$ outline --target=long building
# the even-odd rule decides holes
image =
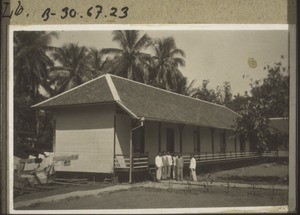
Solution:
[[[165,90],[109,74],[106,74],[63,93],[33,106],[33,108],[53,111],[55,116],[55,126],[53,150],[56,156],[72,154],[79,154],[78,160],[72,161],[72,165],[58,167],[55,171],[71,172],[112,173],[120,169],[138,169],[153,164],[158,152],[166,151],[187,154],[192,152],[197,154],[197,161],[212,160],[217,157],[225,159],[233,158],[238,154],[249,152],[249,142],[241,138],[233,138],[233,132],[235,120],[239,115],[227,107],[178,94]]]

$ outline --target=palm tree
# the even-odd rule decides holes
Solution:
[[[57,94],[70,89],[83,83],[95,77],[89,69],[88,70],[87,61],[88,50],[85,46],[80,47],[78,44],[70,43],[71,44],[66,44],[56,50],[52,55],[53,59],[61,65],[55,66],[51,68],[48,74],[51,83],[56,85],[55,90]]]
[[[149,67],[149,63],[151,60],[151,55],[141,52],[148,47],[151,43],[150,37],[146,34],[139,38],[139,31],[133,30],[128,30],[122,31],[118,31],[113,31],[113,41],[119,44],[120,49],[116,48],[110,48],[102,49],[102,53],[108,55],[112,55],[113,59],[104,68],[107,72],[111,73],[134,80],[142,82],[146,82],[145,81],[147,75],[147,71]]]
[[[14,89],[15,95],[19,96],[22,94],[29,94],[33,100],[37,101],[40,94],[39,89],[41,86],[49,92],[50,92],[51,94],[52,90],[47,81],[47,72],[46,72],[49,67],[53,66],[53,62],[46,53],[54,49],[48,45],[52,38],[57,36],[57,34],[53,32],[35,31],[31,32],[25,31],[19,31],[14,33]]]
[[[102,70],[105,64],[106,66],[107,60],[103,61],[103,55],[101,51],[94,48],[90,48],[87,57],[87,66],[90,72],[96,77],[104,74],[106,72]]]
[[[175,41],[173,37],[166,37],[168,38],[158,39],[153,43],[154,54],[155,52],[154,58],[156,63],[155,68],[157,72],[156,79],[156,85],[165,89],[169,90],[173,90],[177,88],[178,83],[177,81],[178,77],[183,77],[178,67],[181,66],[185,66],[185,59],[184,61],[185,54],[182,49],[177,48]]]
[[[48,82],[47,73],[48,68],[53,66],[53,62],[49,56],[49,51],[55,49],[49,45],[52,38],[58,36],[55,32],[36,31],[18,31],[14,33],[14,127],[16,142],[15,141],[16,146],[20,137],[20,133],[29,132],[33,132],[34,128],[36,129],[36,134],[39,134],[40,117],[39,112],[36,112],[29,108],[33,104],[44,99],[44,97],[41,92],[41,88],[52,94],[53,90]]]

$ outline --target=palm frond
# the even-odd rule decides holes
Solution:
[[[123,50],[126,50],[128,47],[126,38],[123,32],[124,31],[118,30],[117,31],[113,31],[113,42],[117,42]]]
[[[184,51],[181,49],[175,49],[171,51],[170,55],[171,57],[178,56],[178,55],[184,57],[186,56]]]
[[[104,55],[110,55],[108,54],[118,55],[122,55],[123,53],[124,52],[120,49],[110,48],[104,48],[106,49],[102,49],[100,53]]]
[[[128,49],[129,47],[129,52],[132,52],[134,49],[135,44],[138,42],[139,32],[140,31],[134,30],[126,30],[124,31],[127,44]]]
[[[146,48],[151,45],[151,38],[146,34],[144,34],[134,46],[134,48],[132,48],[136,51],[139,51],[145,48]]]
[[[185,66],[185,60],[181,58],[172,58],[172,64],[176,67],[181,66]]]

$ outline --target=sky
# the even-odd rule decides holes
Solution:
[[[187,76],[189,81],[195,80],[194,86],[196,87],[201,84],[204,79],[209,80],[208,88],[215,89],[218,85],[221,86],[225,81],[229,81],[234,95],[238,93],[244,94],[244,92],[250,90],[249,84],[251,79],[256,80],[266,77],[267,72],[263,68],[267,65],[272,65],[276,62],[280,61],[286,66],[288,62],[288,30],[140,30],[141,37],[145,32],[153,39],[157,38],[174,37],[177,47],[183,50],[186,54],[186,66],[180,68],[184,76]],[[67,43],[77,43],[82,46],[93,47],[98,49],[107,48],[118,48],[118,44],[112,41],[112,30],[106,30],[104,31],[58,31],[59,35],[58,39],[53,39],[51,45],[59,47]],[[257,66],[252,68],[249,64],[249,59],[255,59],[251,61],[256,62]],[[282,54],[284,58],[281,58]]]

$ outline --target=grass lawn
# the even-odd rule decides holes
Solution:
[[[266,190],[258,189],[254,190],[245,188],[232,188],[228,191],[225,187],[211,187],[208,192],[201,187],[194,187],[190,190],[184,189],[163,189],[151,187],[134,187],[129,190],[109,192],[103,193],[96,196],[76,197],[57,202],[41,203],[18,209],[40,210],[73,209],[115,209],[154,208],[179,208],[202,207],[225,207],[248,206],[263,206],[286,205],[288,200],[288,190]],[[287,184],[288,172],[288,165],[284,164],[268,163],[229,170],[216,172],[207,174],[199,174],[198,178],[200,182],[207,179],[216,181],[262,184]],[[16,202],[39,198],[81,190],[92,190],[99,189],[114,185],[109,183],[94,183],[90,182],[85,186],[71,186],[67,187],[58,185],[56,189],[44,190],[40,192],[34,192],[27,194],[18,196],[13,200]]]
[[[247,182],[263,184],[288,184],[288,164],[267,163],[246,167],[229,170],[206,174],[199,174],[199,181],[207,179],[215,181],[220,181],[239,182],[243,183]]]
[[[214,187],[206,192],[200,188],[194,188],[190,190],[161,189],[157,188],[134,187],[129,190],[103,193],[96,196],[70,198],[59,202],[39,203],[27,207],[19,208],[17,209],[30,210],[48,210],[71,209],[127,209],[150,208],[180,208],[203,207],[230,207],[253,206],[265,206],[286,205],[288,200],[288,195],[287,191],[277,190],[274,191],[270,190],[257,190],[253,193],[252,189],[238,188],[234,188],[227,192],[226,188]]]

